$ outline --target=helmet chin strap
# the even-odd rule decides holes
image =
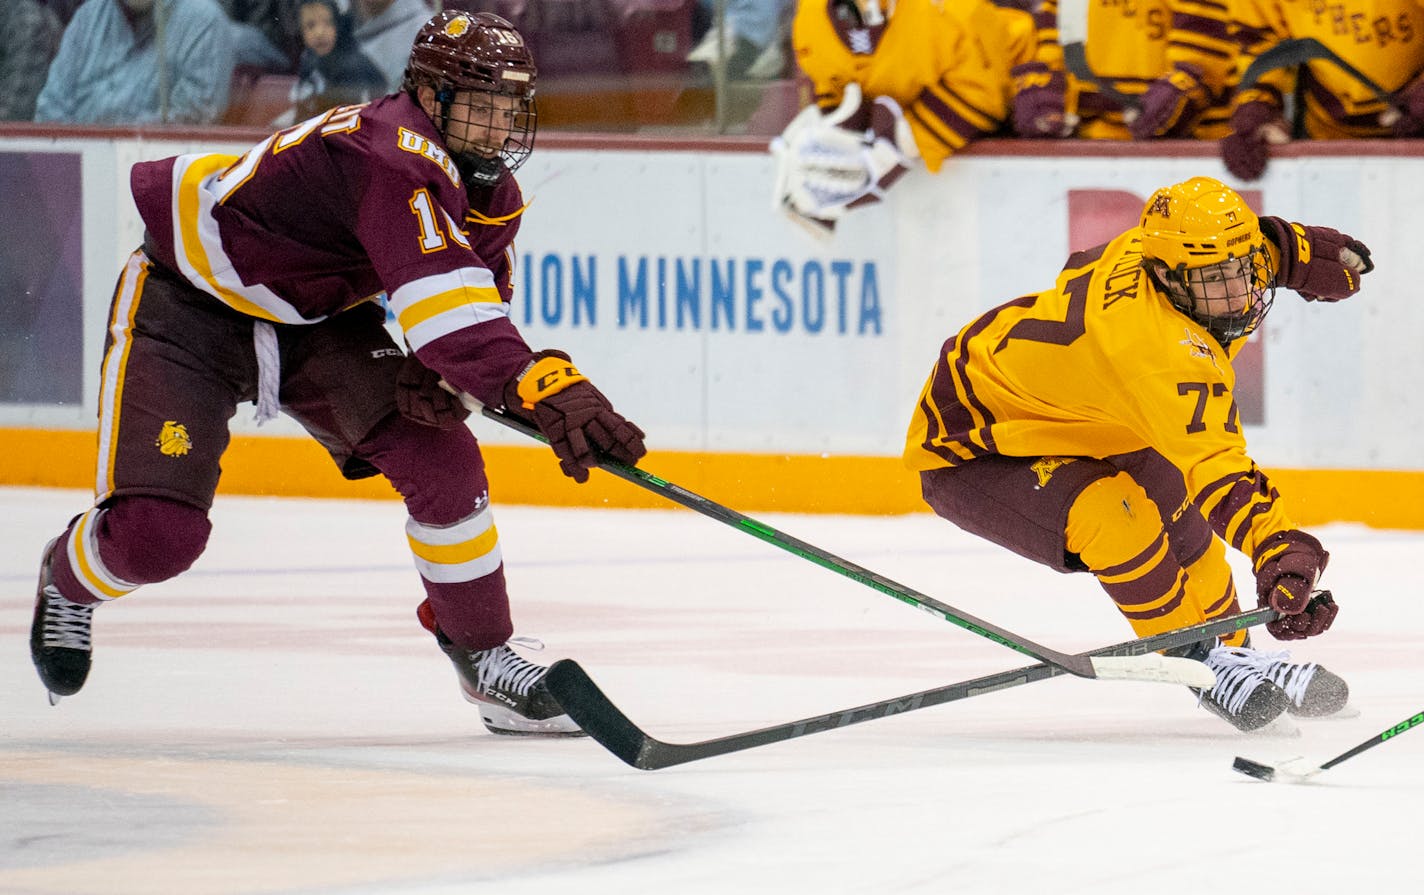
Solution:
[[[506,169],[501,157],[488,158],[475,153],[456,153],[452,152],[452,157],[466,186],[493,186],[504,176]]]

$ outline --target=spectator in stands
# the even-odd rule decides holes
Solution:
[[[37,0],[5,0],[0,6],[0,120],[29,120],[33,117],[36,99],[45,81],[47,71],[59,45],[62,26],[57,15]]]
[[[423,0],[352,0],[351,10],[354,21],[354,35],[360,48],[382,72],[385,78],[385,92],[393,92],[399,88],[413,40],[433,11]]]
[[[303,120],[333,106],[366,102],[386,92],[385,76],[360,49],[353,36],[350,19],[339,10],[334,0],[302,0],[299,10],[301,35],[304,46],[300,61],[298,83],[294,86],[293,98],[297,120]]]
[[[234,49],[236,65],[273,73],[289,74],[294,71],[301,48],[297,19],[298,0],[216,0],[234,25]]]
[[[67,27],[79,7],[83,4],[84,0],[41,0],[42,4],[52,10],[58,17],[62,26]]]
[[[790,32],[790,24],[795,5],[794,0],[698,0],[697,23],[706,22],[705,31],[687,58],[688,62],[703,63],[714,69],[726,60],[728,78],[770,79],[780,77],[784,72],[786,60],[784,47]],[[718,43],[719,33],[716,17],[716,6],[725,2],[724,24],[721,30],[722,42]]]
[[[87,0],[69,24],[36,105],[35,120],[45,122],[118,123],[210,123],[224,112],[233,66],[230,24],[214,0]],[[156,36],[161,15],[166,45],[161,54]]]

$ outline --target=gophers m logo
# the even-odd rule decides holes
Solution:
[[[1038,490],[1047,486],[1056,470],[1072,462],[1072,458],[1052,457],[1044,457],[1034,462],[1030,467],[1037,477],[1038,482],[1034,490]]]
[[[163,422],[161,431],[155,443],[162,454],[172,457],[179,457],[187,455],[193,447],[185,425],[171,420]]]
[[[1155,197],[1147,213],[1149,215],[1157,215],[1165,218],[1170,217],[1171,211],[1171,198],[1167,195],[1163,194]]]

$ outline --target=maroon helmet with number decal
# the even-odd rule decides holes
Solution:
[[[520,33],[505,19],[488,12],[473,13],[449,10],[434,15],[416,35],[401,88],[416,98],[420,87],[432,88],[436,105],[434,120],[467,184],[492,186],[519,167],[532,151],[536,127],[534,96],[537,70],[531,53]],[[481,135],[471,142],[470,133]]]

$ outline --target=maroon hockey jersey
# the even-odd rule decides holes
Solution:
[[[148,233],[145,246],[154,259],[237,311],[278,324],[311,324],[385,293],[410,348],[448,381],[488,403],[500,404],[502,387],[532,355],[508,316],[514,239],[523,213],[522,196],[512,176],[492,190],[467,190],[431,119],[404,93],[363,105],[340,107],[276,133],[239,157],[196,153],[133,166],[131,188]]]

